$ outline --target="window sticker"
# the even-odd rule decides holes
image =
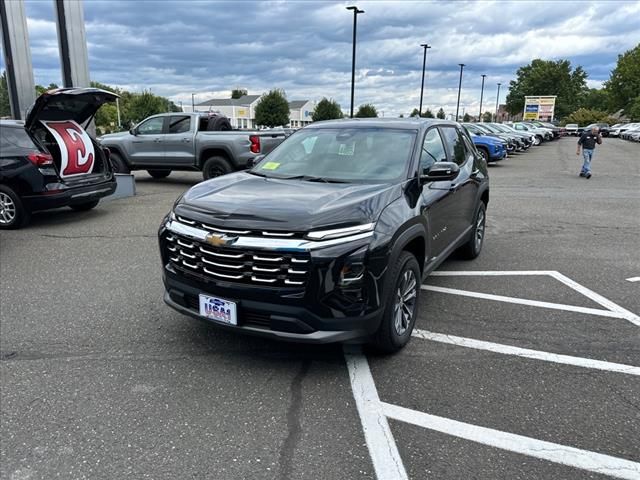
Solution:
[[[280,163],[274,162],[266,162],[262,167],[263,169],[268,170],[276,170],[280,165]]]
[[[94,165],[95,153],[93,144],[87,132],[74,121],[68,120],[66,121],[42,121],[42,123],[54,137],[60,149],[61,158],[60,173],[61,177],[65,178],[83,175],[90,173],[93,169]]]
[[[355,147],[355,143],[351,143],[347,144],[340,144],[338,155],[349,156],[353,156],[354,154]]]

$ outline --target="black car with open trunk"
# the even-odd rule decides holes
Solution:
[[[196,185],[180,197],[160,226],[159,234],[166,302],[177,311],[238,331],[299,342],[369,341],[382,351],[393,352],[408,343],[418,312],[421,280],[457,249],[467,258],[475,258],[482,248],[489,188],[486,164],[461,126],[453,121],[418,119],[355,119],[315,123],[295,133],[249,170],[219,177]]]

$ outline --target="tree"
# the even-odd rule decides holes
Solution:
[[[583,98],[581,102],[581,107],[584,108],[594,110],[608,111],[610,107],[611,101],[609,97],[609,92],[604,88],[602,89],[588,89],[584,94]]]
[[[493,118],[493,114],[490,112],[487,111],[483,113],[482,117],[482,121],[485,122],[492,122]]]
[[[444,108],[440,108],[437,113],[436,116],[438,119],[444,119],[445,117],[445,113],[443,109]]]
[[[616,111],[622,108],[628,114],[634,103],[637,96],[640,91],[640,43],[637,46],[621,55],[618,56],[618,60],[616,66],[612,72],[609,80],[604,84],[610,99],[610,106],[612,111]]]
[[[615,124],[615,120],[610,118],[606,112],[581,108],[565,117],[563,123],[575,123],[584,126],[594,123],[601,122]]]
[[[340,105],[336,101],[328,99],[325,97],[317,104],[315,109],[312,115],[312,119],[314,122],[317,121],[337,119],[343,118],[343,114]]]
[[[419,116],[419,112],[417,108],[414,108],[410,114],[409,116],[412,117],[417,117]]]
[[[510,82],[510,90],[506,100],[507,111],[513,115],[523,113],[525,96],[550,95],[556,95],[555,116],[561,118],[576,110],[579,106],[586,88],[587,73],[579,65],[573,70],[569,60],[548,61],[539,59],[535,59],[528,65],[521,67],[517,70],[517,79]]]
[[[255,121],[257,125],[269,127],[283,126],[288,124],[290,111],[284,90],[274,89],[262,96],[255,109]]]
[[[3,71],[0,77],[0,118],[5,117],[11,117],[11,112],[7,80],[6,75],[6,71]]]
[[[427,109],[422,115],[423,118],[434,118],[434,115],[430,109]]]
[[[640,95],[638,95],[634,100],[631,105],[628,109],[628,114],[632,121],[639,122],[640,120]]]
[[[231,93],[231,98],[233,99],[237,99],[248,94],[248,90],[246,89],[234,88]]]
[[[373,118],[378,117],[377,111],[375,107],[371,104],[364,104],[360,106],[359,107],[357,112],[355,115],[356,118]]]
[[[50,83],[47,87],[45,87],[41,85],[36,85],[35,88],[36,92],[36,96],[39,96],[48,91],[51,90],[59,88],[59,86],[58,85],[54,83]]]
[[[467,113],[465,113],[463,117],[463,122],[465,122],[466,123],[471,121],[471,116]]]

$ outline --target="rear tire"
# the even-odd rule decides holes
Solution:
[[[474,259],[479,256],[482,249],[485,234],[486,220],[486,206],[484,202],[481,202],[474,219],[472,234],[467,243],[462,246],[459,251],[463,258],[470,260]]]
[[[0,185],[0,229],[15,229],[23,227],[29,222],[30,216],[30,212],[26,209],[17,193],[12,189],[4,185]]]
[[[94,208],[99,204],[99,200],[93,200],[93,201],[82,203],[70,205],[70,208],[76,211],[86,211],[90,210]]]
[[[116,153],[110,153],[110,159],[113,169],[114,173],[126,174],[130,174],[130,169],[121,157]]]
[[[228,161],[224,158],[219,156],[213,156],[206,160],[203,166],[203,176],[205,180],[213,178],[227,174],[232,172],[233,170],[231,166]]]
[[[417,316],[420,292],[421,276],[421,271],[415,256],[404,250],[389,273],[391,281],[386,297],[384,312],[380,325],[370,342],[376,351],[387,354],[396,352],[403,348],[410,340]]]
[[[147,171],[152,178],[156,179],[160,179],[168,177],[171,173],[171,170],[147,170]]]

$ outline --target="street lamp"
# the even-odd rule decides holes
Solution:
[[[353,118],[354,102],[354,93],[355,71],[356,45],[357,16],[358,14],[365,13],[364,10],[360,10],[357,6],[350,6],[345,8],[348,10],[353,10],[354,15],[353,26],[353,34],[352,57],[352,67],[351,90],[351,98],[350,117]]]
[[[455,121],[458,121],[459,107],[460,100],[461,86],[462,77],[463,69],[466,65],[464,64],[459,64],[460,68],[459,85],[457,102],[456,113]]]
[[[480,102],[479,121],[480,122],[482,122],[482,111],[483,93],[486,74],[482,74],[481,76],[482,78],[481,95]]]
[[[193,93],[191,94],[192,98],[192,112],[195,112],[195,107],[194,96],[195,94]]]
[[[498,115],[499,99],[500,89],[501,83],[497,83],[497,96],[496,100],[495,117],[495,121],[498,122]]]
[[[427,49],[431,48],[432,47],[427,44],[421,44],[420,46],[424,48],[423,60],[422,75],[421,91],[420,98],[419,113],[419,117],[421,117],[422,105],[423,101],[424,83],[425,73],[426,59]]]

